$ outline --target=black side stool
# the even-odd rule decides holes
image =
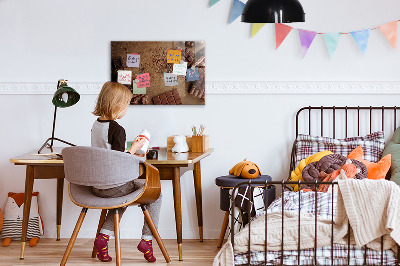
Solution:
[[[216,185],[220,187],[220,209],[225,212],[225,214],[217,247],[220,248],[224,239],[229,220],[230,210],[230,197],[229,199],[230,190],[234,188],[238,183],[249,181],[250,179],[241,178],[231,175],[218,177],[215,180]],[[275,199],[275,186],[271,186],[268,188],[268,193],[267,206],[269,206]],[[251,180],[254,181],[261,181],[265,182],[266,180],[273,181],[271,177],[267,175],[263,175]]]

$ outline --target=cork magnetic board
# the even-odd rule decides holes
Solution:
[[[131,103],[133,105],[205,105],[205,41],[113,41],[111,44],[111,80],[124,84],[134,93]]]

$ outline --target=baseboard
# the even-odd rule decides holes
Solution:
[[[256,81],[210,81],[206,83],[206,95],[233,94],[323,94],[400,94],[400,81]],[[53,94],[57,83],[45,83],[41,82],[23,83],[0,83],[0,94],[6,95],[23,94],[29,95]],[[68,84],[74,88],[82,95],[97,95],[101,88],[103,82],[80,82],[74,83],[72,82]]]

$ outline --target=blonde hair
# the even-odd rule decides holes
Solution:
[[[119,114],[123,109],[131,100],[133,95],[131,91],[125,86],[117,82],[106,82],[103,86],[98,96],[95,108],[93,114],[97,116],[102,116],[108,119],[113,120],[117,119]]]

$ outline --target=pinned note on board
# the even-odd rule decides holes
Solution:
[[[136,76],[136,80],[137,79],[140,81],[137,84],[137,86],[138,88],[149,87],[151,86],[150,81],[150,77],[149,73],[142,73],[144,74],[140,74]]]
[[[121,83],[122,84],[129,84],[129,86],[132,82],[132,71],[122,70],[118,70],[118,75],[117,82]]]
[[[167,50],[167,63],[179,64],[181,60],[181,50],[175,50],[169,49],[171,50]]]
[[[133,83],[132,86],[132,93],[135,94],[147,94],[147,90],[146,87],[138,88],[137,83]]]
[[[187,62],[182,62],[181,60],[181,64],[174,64],[173,67],[173,74],[180,75],[186,75],[187,67]]]
[[[176,74],[170,73],[164,73],[164,78],[165,86],[177,86],[178,84],[178,79]]]
[[[186,78],[187,81],[195,81],[200,79],[199,74],[198,68],[196,66],[195,69],[191,68],[187,69]]]
[[[132,54],[127,54],[127,67],[130,67],[139,68],[140,64],[140,54],[134,53],[130,53]]]

